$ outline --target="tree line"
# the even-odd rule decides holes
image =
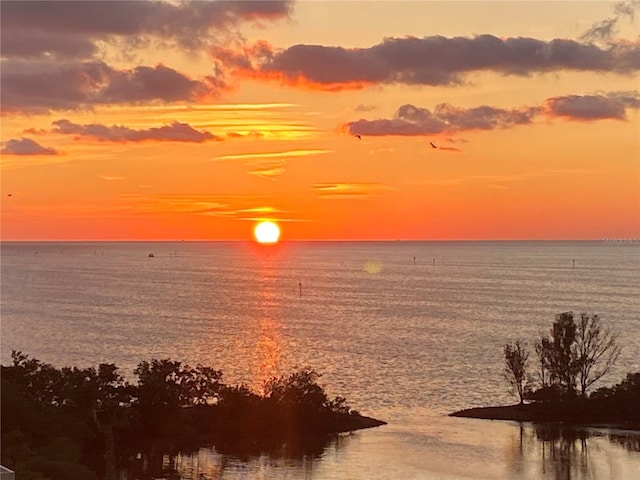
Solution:
[[[621,351],[618,341],[618,335],[607,328],[598,315],[583,313],[576,317],[572,311],[557,314],[549,334],[542,335],[534,343],[535,359],[530,363],[530,353],[525,343],[521,339],[504,345],[504,376],[509,386],[510,393],[517,397],[522,405],[525,400],[540,401],[548,401],[579,397],[586,398],[588,390],[599,380],[609,372],[618,359]]]
[[[263,393],[259,394],[244,385],[226,385],[220,370],[201,365],[191,366],[167,358],[140,362],[134,372],[138,382],[129,384],[114,364],[101,364],[96,368],[56,367],[13,350],[11,364],[1,369],[2,464],[16,471],[22,480],[70,480],[113,479],[143,451],[161,451],[168,448],[196,449],[204,442],[216,442],[216,448],[246,442],[259,449],[277,448],[283,441],[294,442],[303,437],[320,438],[329,434],[385,424],[361,415],[350,407],[344,397],[330,397],[318,382],[320,374],[308,367],[288,375],[270,379],[264,385]]]

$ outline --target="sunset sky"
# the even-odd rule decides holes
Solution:
[[[1,1],[1,134],[2,240],[250,240],[256,220],[271,219],[280,224],[283,240],[595,239],[640,238],[640,1],[613,2],[239,1],[135,1],[15,2]]]

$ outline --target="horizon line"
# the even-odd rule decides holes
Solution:
[[[512,238],[484,239],[286,239],[278,241],[276,245],[290,243],[395,243],[428,242],[592,242],[640,244],[640,237],[603,237],[599,238],[557,239],[532,239]],[[256,243],[255,239],[0,239],[0,243]]]

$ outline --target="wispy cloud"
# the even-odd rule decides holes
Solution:
[[[150,112],[157,114],[169,114],[174,115],[180,113],[203,112],[258,112],[274,110],[285,110],[300,107],[300,104],[279,102],[281,103],[203,103],[193,104],[189,103],[163,104],[150,104],[140,105],[103,107],[107,111],[110,109],[117,109],[118,113],[126,115],[131,115]]]
[[[372,198],[386,191],[394,189],[388,185],[373,183],[323,183],[321,184],[316,184],[312,187],[319,195],[323,199],[363,199]]]
[[[610,41],[617,32],[618,25],[623,18],[629,18],[632,22],[635,17],[635,13],[640,7],[640,0],[628,0],[630,1],[618,2],[613,5],[613,16],[595,23],[581,35],[580,39],[586,41]]]
[[[53,148],[45,147],[30,139],[25,137],[18,139],[11,139],[6,142],[0,152],[1,153],[7,155],[23,155],[27,156],[44,155],[59,155],[60,153]]]
[[[211,160],[219,161],[226,160],[244,160],[249,159],[272,158],[283,158],[300,157],[332,153],[332,150],[318,149],[307,149],[305,150],[291,150],[276,152],[266,152],[254,153],[219,155]]]
[[[458,148],[459,147],[447,146],[440,146],[439,145],[438,150],[442,151],[453,152],[457,153],[462,152],[462,149]]]
[[[215,104],[203,106],[204,105],[197,105],[189,108],[189,110],[200,111],[252,111],[261,110],[282,109],[300,107],[300,104],[290,103],[235,103],[231,104]]]
[[[162,141],[187,142],[200,143],[215,140],[222,140],[222,138],[214,135],[207,131],[198,131],[186,123],[174,122],[168,125],[137,130],[121,125],[108,126],[100,124],[76,124],[66,119],[62,119],[53,122],[54,128],[53,133],[67,134],[79,137],[96,139],[100,141],[121,142]]]
[[[106,181],[116,181],[125,180],[126,178],[127,177],[119,176],[99,175],[98,176],[98,177]]]
[[[286,172],[286,170],[284,167],[285,162],[276,160],[277,161],[261,161],[253,162],[250,166],[253,168],[248,173],[255,176],[271,180],[276,180],[278,176],[279,176]]]
[[[231,208],[229,202],[233,197],[210,195],[191,195],[157,194],[127,194],[122,196],[124,202],[134,210],[141,212],[187,213],[198,214],[224,213]]]
[[[122,202],[125,207],[137,213],[170,213],[200,215],[222,217],[230,217],[242,220],[263,216],[276,216],[285,212],[273,204],[271,199],[264,197],[252,195],[219,195],[197,194],[166,194],[132,193],[122,195]]]
[[[227,138],[233,139],[246,138],[261,138],[264,136],[261,132],[255,131],[251,131],[246,133],[232,132],[234,131],[230,132],[226,133]]]
[[[241,220],[251,220],[253,221],[268,218],[272,218],[278,217],[284,213],[286,213],[282,210],[271,206],[260,206],[258,207],[231,209],[218,215],[221,216],[232,217]]]

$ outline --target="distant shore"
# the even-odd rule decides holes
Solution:
[[[475,407],[454,412],[448,415],[455,417],[540,423],[562,423],[578,427],[601,427],[640,431],[640,421],[636,418],[625,417],[620,411],[606,409],[604,404],[589,405],[581,402],[576,403],[570,402],[518,404],[505,406]]]

